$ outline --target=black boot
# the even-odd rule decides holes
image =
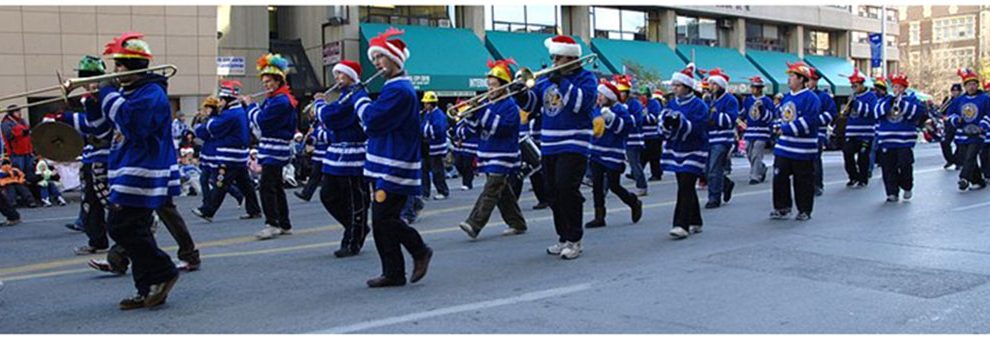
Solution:
[[[595,216],[593,220],[585,224],[585,228],[597,228],[606,226],[605,218],[606,210],[604,207],[595,207]]]
[[[632,206],[630,204],[632,221],[634,223],[638,223],[642,216],[642,201],[638,199],[636,199]]]

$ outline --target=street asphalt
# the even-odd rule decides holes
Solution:
[[[545,248],[556,241],[549,210],[533,210],[533,192],[525,192],[520,203],[530,229],[525,235],[502,237],[504,226],[498,214],[473,242],[456,226],[469,212],[485,178],[479,176],[472,191],[459,191],[459,180],[449,180],[451,199],[429,202],[415,226],[435,252],[427,277],[419,283],[397,288],[368,289],[364,280],[380,274],[380,264],[371,237],[360,255],[344,259],[333,258],[342,231],[316,199],[307,203],[288,195],[295,234],[257,242],[252,234],[263,227],[262,220],[237,220],[242,211],[229,199],[210,224],[189,213],[199,202],[198,196],[175,199],[203,255],[202,270],[183,274],[163,307],[120,312],[116,302],[135,293],[130,275],[118,277],[88,269],[86,260],[103,256],[75,256],[71,248],[85,243],[85,235],[63,228],[78,213],[78,205],[22,210],[23,224],[0,228],[0,279],[7,284],[0,294],[0,333],[786,333],[990,333],[990,260],[989,191],[958,192],[956,186],[958,171],[945,170],[937,145],[924,143],[916,148],[914,199],[886,204],[878,167],[867,189],[848,189],[840,152],[825,154],[825,195],[816,198],[812,221],[770,220],[771,184],[747,185],[748,163],[742,158],[733,158],[736,193],[730,204],[703,212],[705,232],[678,242],[668,239],[676,188],[672,173],[651,184],[642,222],[632,225],[629,210],[610,194],[607,227],[585,231],[583,257],[570,261],[546,254]],[[156,238],[174,256],[175,244],[163,226]],[[589,221],[593,210],[589,189],[585,189],[584,220]],[[708,192],[698,191],[703,205]]]

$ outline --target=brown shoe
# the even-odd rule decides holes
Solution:
[[[372,288],[390,287],[403,286],[406,284],[406,280],[404,278],[394,279],[382,276],[370,279],[366,282],[369,287]]]
[[[144,302],[144,306],[148,308],[154,307],[164,303],[165,299],[177,281],[178,277],[178,273],[174,277],[162,283],[151,285],[150,290]]]
[[[141,308],[145,307],[144,303],[147,297],[140,295],[135,295],[135,296],[123,299],[119,302],[119,306],[120,310],[129,310]]]
[[[429,263],[433,255],[433,250],[427,247],[427,253],[422,256],[414,261],[414,269],[410,279],[411,283],[415,283],[422,279],[426,274],[428,269]]]

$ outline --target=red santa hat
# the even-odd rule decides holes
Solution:
[[[362,69],[359,63],[354,61],[348,60],[342,60],[331,69],[334,74],[341,73],[347,76],[355,83],[360,82]]]
[[[544,43],[550,55],[557,55],[575,57],[580,57],[582,52],[581,47],[572,37],[565,35],[559,35],[546,39]]]
[[[619,94],[619,89],[612,83],[606,80],[602,79],[596,90],[601,94],[613,101],[617,101]]]
[[[404,31],[397,29],[393,27],[389,27],[385,32],[370,40],[367,52],[369,59],[373,60],[376,53],[381,53],[388,57],[400,67],[400,69],[404,68],[404,64],[411,54],[405,44],[401,39],[389,39],[393,37],[404,34]]]
[[[906,88],[910,87],[910,83],[906,74],[900,73],[896,74],[889,75],[889,79],[892,84],[898,84]]]
[[[979,84],[978,74],[974,70],[970,68],[959,68],[956,73],[961,77],[963,85],[969,81],[975,81]]]
[[[720,68],[713,68],[708,73],[708,77],[706,81],[717,85],[724,90],[726,90],[728,86],[729,76],[723,72]]]
[[[242,84],[240,81],[234,80],[221,80],[219,85],[218,96],[221,97],[235,97],[240,95]]]
[[[761,77],[759,76],[755,76],[751,78],[750,79],[750,86],[753,87],[765,87],[765,83]]]
[[[850,83],[864,83],[866,79],[866,77],[857,69],[859,68],[854,68],[853,74],[849,76],[848,77]]]
[[[694,88],[695,84],[694,74],[696,69],[694,63],[689,63],[684,69],[679,72],[673,73],[670,80],[671,84],[678,83],[691,88]]]

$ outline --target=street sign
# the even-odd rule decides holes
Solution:
[[[342,41],[334,41],[326,44],[323,49],[323,62],[324,66],[333,65],[339,63],[342,59]]]
[[[217,68],[217,75],[222,76],[245,76],[245,57],[229,56],[219,56],[216,58]]]

